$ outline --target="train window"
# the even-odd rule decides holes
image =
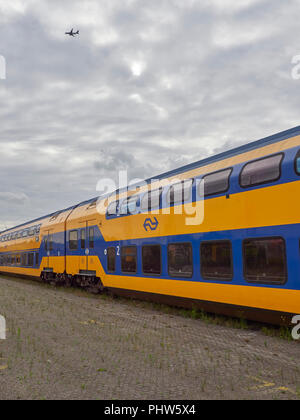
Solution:
[[[172,205],[177,204],[183,204],[187,202],[191,199],[192,189],[193,179],[189,179],[175,184],[171,186],[170,187],[167,194],[167,200],[168,204]]]
[[[32,253],[28,253],[28,266],[32,267],[34,264],[34,254]]]
[[[86,248],[85,243],[85,239],[86,233],[85,229],[81,229],[80,233],[80,237],[81,249],[85,249]]]
[[[295,169],[296,173],[300,175],[300,150],[299,150],[296,155],[295,162]]]
[[[107,212],[106,211],[107,216],[110,216],[117,215],[118,211],[119,202],[118,201],[114,201],[112,202],[108,205]]]
[[[120,214],[132,214],[136,212],[137,204],[139,196],[135,195],[130,197],[129,197],[123,201],[120,207]]]
[[[231,242],[229,241],[224,240],[220,241],[214,241],[202,242],[200,247],[201,269],[201,274],[204,279],[219,279],[228,280],[232,279],[233,275],[232,250]]]
[[[259,238],[247,239],[243,241],[244,273],[245,278],[249,282],[254,282],[268,284],[284,284],[287,279],[285,243],[284,238],[276,237],[271,238]]]
[[[178,243],[174,244],[168,244],[168,267],[170,276],[179,277],[192,277],[193,271],[193,258],[192,247],[190,243]]]
[[[137,270],[137,247],[135,246],[126,246],[121,248],[121,266],[122,272],[126,272],[135,273]]]
[[[271,156],[247,163],[243,168],[240,174],[240,186],[245,187],[253,186],[269,182],[275,181],[279,179],[281,174],[281,163],[284,155],[282,153],[275,155]]]
[[[116,266],[116,252],[115,247],[111,247],[107,248],[107,268],[108,272],[115,272]]]
[[[161,249],[160,245],[147,245],[142,247],[142,258],[143,272],[146,274],[153,274],[160,275],[161,273]]]
[[[203,176],[204,186],[204,196],[206,196],[223,193],[227,191],[229,188],[229,181],[232,170],[232,168],[228,168],[230,169],[227,169],[216,172]],[[201,184],[200,182],[199,189],[199,195],[201,195],[201,190],[200,192]]]
[[[76,250],[78,247],[78,231],[76,230],[72,230],[74,231],[70,231],[69,236],[69,249],[74,250]]]
[[[24,254],[26,253],[22,254],[21,260],[21,264],[22,266],[26,266],[26,254]]]
[[[94,248],[94,229],[95,228],[91,227],[89,229],[89,248]]]
[[[53,251],[53,235],[51,235],[53,234],[49,235],[48,243],[50,252],[52,249]]]
[[[159,208],[160,204],[160,200],[162,192],[162,188],[158,188],[160,189],[150,191],[143,196],[141,200],[141,209],[149,211]]]

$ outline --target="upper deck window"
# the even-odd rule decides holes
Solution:
[[[28,232],[29,236],[33,236],[35,232],[35,227],[31,227],[29,230],[29,234]]]
[[[160,188],[155,190],[150,191],[143,196],[141,200],[141,209],[149,211],[159,208],[160,204],[160,200],[162,192],[162,189]]]
[[[112,202],[108,205],[107,212],[107,216],[112,216],[117,215],[118,211],[119,202],[118,201],[114,201]]]
[[[269,182],[275,181],[279,179],[281,174],[281,163],[284,155],[282,153],[275,155],[271,156],[247,163],[243,168],[240,175],[240,186],[245,187],[253,186]]]
[[[232,168],[227,169],[223,170],[220,171],[205,175],[203,178],[204,184],[204,196],[214,195],[215,194],[219,194],[225,192],[229,189],[229,181],[232,170]],[[200,191],[199,194],[201,194]]]
[[[193,179],[188,179],[170,186],[170,187],[167,194],[167,200],[168,204],[172,205],[175,204],[182,204],[187,202],[191,199],[192,189]]]
[[[135,195],[134,195],[123,200],[123,201],[120,207],[120,214],[124,214],[122,215],[128,214],[132,214],[136,212],[137,204],[139,196]]]
[[[300,175],[300,150],[299,150],[296,155],[295,162],[295,170],[298,175]]]

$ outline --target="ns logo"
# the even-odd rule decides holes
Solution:
[[[149,218],[145,219],[143,226],[146,231],[153,230],[151,231],[156,230],[159,224],[159,223],[156,217],[154,217],[154,219]]]

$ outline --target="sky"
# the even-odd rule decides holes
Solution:
[[[0,0],[0,67],[5,59],[5,79],[0,77],[0,229],[4,229],[97,196],[96,186],[101,179],[110,178],[117,182],[119,170],[128,170],[128,178],[151,178],[161,173],[299,125],[300,79],[293,77],[293,58],[300,54],[300,0],[106,0]],[[64,34],[72,28],[81,32],[73,38]]]

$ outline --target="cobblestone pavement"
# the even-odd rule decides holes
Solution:
[[[136,400],[171,399],[300,399],[300,343],[266,335],[259,331],[215,325],[204,320],[188,318],[174,311],[168,314],[151,305],[103,296],[93,296],[77,290],[57,289],[29,281],[0,277],[0,314],[5,316],[7,323],[7,340],[0,340],[0,399],[132,399]]]

